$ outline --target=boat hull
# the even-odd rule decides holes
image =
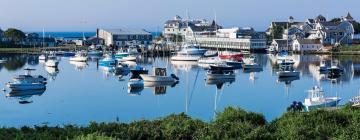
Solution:
[[[11,83],[7,83],[7,85],[6,86],[14,91],[18,91],[31,90],[37,90],[44,89],[46,88],[45,84],[39,83],[33,83],[23,84]]]
[[[144,74],[140,74],[141,78],[146,82],[174,82],[177,81],[173,78],[169,76],[155,76]]]
[[[71,60],[69,61],[82,62],[86,62],[87,61],[87,57],[73,57],[69,59]]]
[[[197,61],[202,57],[198,56],[174,56],[170,58],[172,59],[170,60],[175,61]]]
[[[207,74],[207,79],[210,80],[220,80],[231,79],[235,79],[235,74]]]
[[[58,61],[50,60],[52,61],[49,60],[45,62],[45,66],[50,67],[57,67],[59,63]]]
[[[304,103],[305,106],[308,111],[311,110],[320,108],[329,107],[334,107],[339,103],[341,99],[339,98],[334,97],[332,98],[326,98],[327,101],[322,103],[308,104],[306,104]]]
[[[281,71],[276,73],[279,75],[277,76],[282,77],[299,77],[300,73],[301,72],[295,71],[292,72],[288,71]]]

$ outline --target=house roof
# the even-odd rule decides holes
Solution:
[[[143,29],[103,29],[104,31],[109,32],[114,35],[151,35],[151,33]]]
[[[349,20],[349,19],[352,20],[353,20],[353,18],[348,11],[346,18],[345,16],[345,18]]]
[[[339,23],[329,22],[321,22],[319,23],[323,26],[337,26],[338,24]]]
[[[274,41],[279,45],[286,45],[288,41],[285,39],[276,39],[272,40]]]
[[[321,43],[319,39],[297,39],[297,41],[301,44],[321,44]]]
[[[307,19],[308,22],[312,24],[316,22],[315,21],[314,19]]]

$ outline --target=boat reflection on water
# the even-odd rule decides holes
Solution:
[[[41,96],[46,90],[47,89],[41,89],[39,90],[33,90],[17,91],[11,91],[10,93],[6,94],[6,97],[11,98],[18,99],[20,104],[26,104],[34,102],[30,100],[31,97],[35,95]]]
[[[286,86],[287,85],[290,85],[292,81],[298,80],[301,78],[299,77],[278,77],[277,82],[279,83],[284,82]]]
[[[75,70],[79,70],[80,71],[87,67],[89,65],[85,62],[71,61],[69,61],[69,63],[75,66]]]
[[[153,94],[157,95],[161,95],[166,94],[166,91],[168,86],[173,87],[174,87],[180,82],[178,81],[174,82],[144,82],[144,87],[147,88],[152,88],[153,90]]]
[[[198,67],[198,62],[196,61],[171,61],[171,63],[176,70],[180,70],[189,71],[190,69]]]
[[[243,72],[246,73],[258,72],[262,72],[263,70],[263,68],[261,67],[256,67],[258,68],[244,69],[243,68]]]
[[[292,81],[298,80],[301,78],[299,77],[278,77],[277,82],[280,83],[285,83],[285,93],[287,97],[289,94],[289,90],[291,86]]]
[[[216,80],[206,80],[206,85],[216,85],[216,91],[214,99],[215,100],[214,103],[214,113],[213,117],[215,118],[217,112],[217,108],[218,104],[220,101],[222,93],[223,85],[225,85],[227,82],[229,86],[231,84],[236,81],[234,80],[236,79],[218,79]]]
[[[223,86],[223,85],[227,83],[231,84],[236,81],[234,80],[236,79],[215,79],[217,80],[213,79],[211,80],[206,80],[206,85],[216,85],[217,89],[221,89]]]
[[[59,69],[56,67],[49,67],[45,66],[44,68],[45,70],[51,78],[51,80],[55,80],[59,72]]]

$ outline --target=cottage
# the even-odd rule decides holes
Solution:
[[[146,46],[150,45],[152,41],[152,37],[151,33],[143,29],[98,29],[97,32],[97,37],[103,39],[106,46],[111,46],[122,47],[127,46],[132,42],[139,42],[138,46],[139,45],[143,45]]]
[[[318,39],[297,39],[293,41],[292,50],[295,51],[317,51],[322,49],[323,47],[323,46],[320,40]]]
[[[271,47],[275,49],[275,50],[279,52],[282,51],[290,51],[290,49],[289,45],[286,45],[289,43],[288,40],[284,39],[274,39],[271,44]]]

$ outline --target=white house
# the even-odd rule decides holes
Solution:
[[[320,40],[318,39],[297,39],[293,41],[292,48],[293,51],[317,51],[322,49],[323,47],[323,46]]]
[[[290,51],[290,49],[289,45],[285,45],[289,43],[288,40],[284,39],[274,39],[271,44],[271,47],[275,49],[275,50],[279,52],[282,51]]]

